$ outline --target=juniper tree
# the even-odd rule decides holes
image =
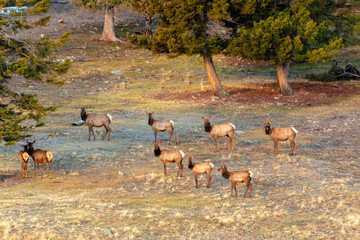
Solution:
[[[259,14],[255,17],[249,18],[243,22],[237,22],[239,26],[236,36],[227,49],[228,54],[239,55],[247,59],[257,61],[264,60],[276,65],[279,86],[282,93],[286,95],[292,95],[292,90],[288,83],[288,74],[291,62],[303,61],[314,62],[326,60],[332,57],[332,50],[337,49],[343,46],[342,39],[334,34],[336,28],[329,27],[337,20],[340,22],[345,23],[344,19],[340,21],[338,17],[329,8],[329,4],[334,7],[339,7],[338,1],[307,0],[297,1],[263,1],[262,5],[255,6],[251,15]],[[232,13],[236,16],[241,14]]]
[[[127,0],[129,5],[136,11],[143,15],[145,19],[145,35],[149,36],[153,36],[153,32],[151,28],[151,24],[155,15],[156,11],[156,6],[159,2],[159,0]]]
[[[12,1],[19,7],[27,5],[28,9],[21,12],[17,12],[7,15],[0,15],[0,142],[5,141],[5,145],[9,145],[28,136],[25,130],[42,125],[41,120],[45,115],[47,111],[55,109],[52,107],[46,107],[40,104],[34,95],[17,92],[12,89],[12,76],[16,75],[24,77],[28,81],[40,81],[58,85],[63,84],[63,81],[58,79],[56,75],[66,72],[70,65],[70,61],[58,62],[51,61],[49,58],[53,50],[63,45],[68,38],[70,33],[68,32],[56,39],[52,40],[45,36],[36,41],[20,39],[14,37],[19,31],[31,28],[41,24],[45,24],[50,20],[48,16],[42,18],[36,22],[32,22],[28,20],[27,16],[35,14],[45,13],[49,7],[49,0],[33,1],[35,0],[23,1]],[[1,8],[7,6],[4,0],[0,4]],[[28,124],[23,125],[24,120],[30,120]]]
[[[219,23],[219,19],[226,19],[228,15],[227,9],[229,5],[226,0],[172,0],[160,1],[149,1],[150,7],[157,15],[159,19],[155,32],[152,37],[146,36],[137,36],[135,35],[129,36],[130,41],[135,44],[149,49],[156,53],[167,53],[171,56],[186,55],[201,55],[203,59],[208,77],[214,94],[219,95],[225,94],[223,88],[216,72],[212,58],[214,55],[222,52],[226,45],[226,39],[222,36],[211,30],[211,27]]]
[[[74,0],[75,4],[83,6],[89,9],[95,10],[102,9],[104,10],[104,23],[102,35],[100,39],[100,40],[116,42],[120,41],[117,37],[115,31],[114,21],[115,17],[115,7],[122,4],[125,0]]]

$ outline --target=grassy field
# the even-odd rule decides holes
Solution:
[[[75,62],[66,76],[67,83],[60,88],[37,83],[25,84],[23,79],[14,78],[10,81],[14,89],[36,94],[45,105],[58,105],[58,110],[46,116],[45,127],[34,130],[35,147],[53,151],[53,179],[33,177],[33,161],[29,163],[29,179],[21,179],[19,162],[17,156],[20,146],[1,147],[0,160],[0,236],[4,239],[360,239],[360,227],[360,159],[359,94],[344,94],[332,97],[331,92],[320,94],[306,91],[314,100],[313,104],[300,104],[294,100],[301,95],[298,90],[291,101],[272,89],[272,101],[262,100],[268,85],[275,82],[275,70],[268,66],[256,68],[251,65],[236,65],[232,59],[217,55],[214,61],[225,89],[256,89],[260,101],[239,100],[230,94],[222,99],[213,99],[209,94],[210,89],[201,58],[183,56],[171,59],[155,55],[126,43],[116,45],[97,41],[101,31],[88,24],[80,29],[71,25],[73,31],[72,38],[55,57],[73,56],[83,61]],[[168,164],[168,176],[164,177],[162,163],[153,155],[152,144],[155,136],[147,124],[146,111],[155,111],[154,118],[174,120],[179,140],[179,145],[168,145],[169,134],[158,133],[161,149],[182,149],[187,156],[194,155],[195,163],[210,159],[215,166],[212,173],[213,180],[210,187],[206,189],[206,176],[200,177],[198,190],[184,158],[184,178],[176,178],[177,164]],[[90,112],[109,113],[114,117],[111,126],[113,133],[111,142],[101,140],[104,129],[96,129],[97,140],[87,142],[88,130],[86,126],[74,127],[70,123],[80,120],[80,106],[86,106]],[[226,149],[227,139],[219,139],[219,152],[214,152],[213,142],[204,130],[202,116],[213,116],[212,123],[218,124],[230,121],[236,126],[234,151],[230,154]],[[264,132],[262,119],[272,119],[273,126],[294,126],[297,130],[295,155],[289,156],[290,142],[279,143],[279,154],[273,154],[273,143]],[[253,172],[253,198],[241,198],[245,191],[245,184],[238,184],[239,198],[230,197],[230,183],[216,170],[224,163],[230,171],[248,169]],[[305,74],[328,70],[331,63],[294,65],[290,71],[290,84],[310,84],[304,78]],[[343,60],[347,58],[359,66],[360,48],[351,48],[338,53],[337,58]],[[344,87],[358,88],[359,80],[343,83],[322,84],[338,89]],[[119,75],[111,74],[115,70],[122,71]]]

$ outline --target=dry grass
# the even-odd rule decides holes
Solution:
[[[81,41],[90,34],[73,34],[73,39],[61,54],[84,58],[84,62],[76,63],[67,76],[68,84],[59,89],[35,83],[26,89],[20,79],[13,82],[15,88],[38,93],[41,99],[48,104],[60,103],[59,109],[46,118],[46,127],[33,131],[37,147],[50,150],[54,153],[53,170],[53,179],[33,177],[33,162],[29,164],[29,180],[20,180],[20,164],[17,158],[19,146],[1,147],[0,159],[2,163],[1,172],[17,175],[0,183],[5,185],[12,180],[19,184],[0,189],[0,235],[4,239],[243,239],[360,239],[360,211],[359,207],[360,183],[359,167],[360,163],[358,147],[360,143],[359,112],[360,97],[356,96],[317,106],[246,106],[239,108],[232,106],[208,107],[207,102],[158,100],[153,97],[161,91],[171,93],[185,91],[198,91],[204,74],[200,59],[184,57],[169,60],[162,56],[154,56],[146,51],[134,48],[127,44],[118,46],[92,41],[88,41],[87,50],[73,50],[72,46],[83,45]],[[145,111],[155,111],[158,119],[173,119],[181,143],[177,146],[168,146],[168,133],[158,133],[162,148],[175,148],[183,150],[187,156],[194,155],[196,163],[210,158],[218,169],[224,162],[230,170],[250,169],[253,173],[254,198],[230,198],[230,183],[214,169],[212,173],[213,179],[210,189],[206,188],[206,176],[199,177],[199,189],[195,188],[194,179],[184,159],[184,178],[176,178],[177,164],[168,164],[168,176],[164,178],[162,163],[153,155],[151,143],[155,138],[147,122]],[[70,127],[71,122],[79,120],[80,106],[87,106],[89,111],[110,112],[114,119],[111,125],[113,133],[111,142],[99,140],[105,129],[96,129],[97,141],[87,141],[87,127]],[[227,139],[219,139],[219,152],[213,153],[213,142],[203,128],[202,115],[218,116],[212,123],[222,123],[231,118],[237,129],[234,152],[229,154],[226,150]],[[295,155],[289,156],[290,142],[279,143],[279,155],[274,155],[272,141],[264,133],[262,119],[273,119],[274,126],[295,126],[299,131],[296,141]],[[243,76],[239,79],[234,66],[217,61],[225,85],[250,84],[254,81],[273,81],[268,75]],[[244,184],[237,184],[240,197],[245,191]],[[116,87],[124,81],[128,82],[127,90]],[[120,70],[124,73],[118,76],[110,73],[114,70]],[[193,84],[188,85],[182,81],[189,78]]]

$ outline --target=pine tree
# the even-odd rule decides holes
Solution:
[[[115,17],[115,7],[124,3],[124,0],[74,0],[75,4],[80,5],[92,10],[103,9],[105,14],[104,21],[103,31],[100,40],[107,41],[117,42],[120,41],[117,37],[115,31],[114,21]]]
[[[332,57],[332,50],[337,49],[343,46],[343,42],[342,38],[336,36],[335,29],[330,26],[337,20],[344,24],[345,20],[340,20],[329,7],[329,3],[332,7],[339,7],[338,2],[330,1],[317,0],[287,1],[273,1],[269,0],[260,5],[254,7],[250,17],[246,18],[244,22],[238,22],[238,30],[234,39],[227,48],[228,53],[234,55],[239,55],[247,59],[256,61],[265,60],[275,65],[277,71],[279,86],[282,93],[286,95],[292,95],[292,90],[288,83],[288,74],[291,63],[305,61],[312,62],[323,61]],[[236,16],[241,14],[232,13]]]
[[[129,36],[130,41],[135,44],[150,49],[156,53],[167,53],[171,56],[177,56],[182,54],[189,55],[201,55],[203,59],[209,80],[215,95],[223,95],[224,91],[215,69],[212,57],[216,54],[220,53],[224,49],[226,40],[215,32],[211,31],[211,27],[219,22],[219,19],[225,19],[228,15],[227,11],[228,5],[226,0],[171,0],[163,1],[159,0],[157,1],[148,1],[149,7],[159,18],[157,27],[153,37],[147,36],[137,36],[135,35]]]
[[[27,20],[28,15],[38,14],[46,12],[49,7],[49,0],[36,1],[32,0],[27,1],[21,0],[12,3],[19,7],[27,5],[28,9],[21,12],[15,12],[9,15],[0,15],[0,142],[5,141],[7,146],[28,136],[26,131],[34,127],[42,126],[41,120],[45,115],[47,111],[54,110],[54,107],[46,107],[41,105],[34,95],[15,92],[11,87],[11,76],[15,74],[22,76],[28,81],[42,81],[57,85],[63,84],[64,80],[58,80],[57,75],[66,72],[70,65],[70,60],[59,62],[55,62],[48,59],[53,50],[63,45],[68,39],[70,32],[68,32],[56,39],[51,40],[46,36],[37,41],[21,40],[13,37],[15,34],[23,29],[28,29],[37,25],[48,23],[49,17],[47,16],[33,23]],[[23,126],[21,125],[26,120],[31,120],[37,124]],[[0,2],[0,7],[7,6],[5,2]]]

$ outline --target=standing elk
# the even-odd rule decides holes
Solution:
[[[89,128],[89,136],[88,140],[90,141],[91,135],[92,132],[93,136],[93,137],[95,141],[95,136],[94,132],[93,127],[100,127],[104,126],[106,130],[106,132],[104,136],[103,135],[103,140],[105,140],[107,134],[109,134],[108,137],[108,141],[110,141],[111,137],[111,131],[110,124],[112,121],[112,116],[109,114],[97,114],[91,113],[87,114],[84,107],[82,107],[81,110],[81,118]]]
[[[209,188],[211,181],[211,175],[210,175],[214,166],[211,162],[195,163],[192,162],[192,160],[193,156],[189,156],[191,157],[188,157],[188,167],[191,171],[194,176],[196,187],[197,189],[198,187],[198,181],[197,176],[201,174],[205,174],[206,173],[208,178],[208,182],[207,187]]]
[[[294,140],[298,131],[293,127],[285,127],[281,128],[279,127],[271,128],[270,124],[272,120],[268,121],[266,121],[262,120],[264,124],[265,129],[265,133],[270,136],[274,143],[274,153],[277,154],[278,152],[278,141],[285,141],[289,139],[289,140],[291,144],[291,150],[289,154],[292,155],[294,154],[295,142]]]
[[[52,178],[51,167],[51,163],[53,156],[54,155],[50,152],[51,151],[38,149],[34,150],[33,145],[36,141],[35,139],[33,142],[31,142],[27,141],[27,153],[33,158],[34,162],[34,178],[36,175],[36,164],[37,166],[40,177],[40,169],[39,164],[42,163],[43,165],[44,170],[42,175],[41,178],[43,178],[47,168],[46,165],[47,162],[49,166],[50,178],[51,179]]]
[[[233,189],[235,190],[236,196],[237,198],[238,196],[236,186],[237,183],[240,182],[244,182],[247,188],[245,193],[244,198],[245,198],[248,191],[250,188],[250,197],[251,199],[252,191],[252,186],[251,179],[253,175],[251,171],[238,171],[228,172],[226,166],[223,164],[221,168],[217,169],[222,173],[222,176],[230,181],[231,185],[231,193],[230,198],[233,194]]]
[[[27,149],[28,145],[23,145],[24,149],[19,152],[18,157],[22,165],[22,169],[21,174],[22,178],[27,178],[27,167],[29,156],[28,152],[27,154]]]
[[[178,138],[176,133],[174,130],[174,122],[171,120],[157,120],[153,118],[153,116],[154,112],[148,113],[147,111],[146,113],[148,116],[148,123],[151,127],[155,137],[155,142],[157,142],[157,132],[162,132],[167,131],[170,135],[170,140],[169,145],[171,145],[171,142],[172,140],[174,134],[176,139],[176,144],[178,144]]]
[[[217,148],[217,138],[227,136],[229,141],[228,146],[228,151],[232,151],[233,151],[234,145],[234,139],[233,135],[234,135],[235,126],[231,123],[224,124],[218,125],[211,125],[210,122],[211,117],[207,118],[202,117],[202,118],[204,121],[205,131],[208,132],[210,136],[214,139],[215,151],[215,153],[218,149]]]
[[[183,175],[183,163],[182,165],[183,158],[185,155],[183,151],[181,150],[161,150],[159,146],[159,143],[153,143],[154,149],[154,155],[157,157],[159,157],[160,161],[163,162],[164,169],[164,173],[165,177],[167,175],[166,164],[168,162],[174,163],[175,161],[177,164],[179,169],[177,175],[178,177],[181,171],[181,178]]]

